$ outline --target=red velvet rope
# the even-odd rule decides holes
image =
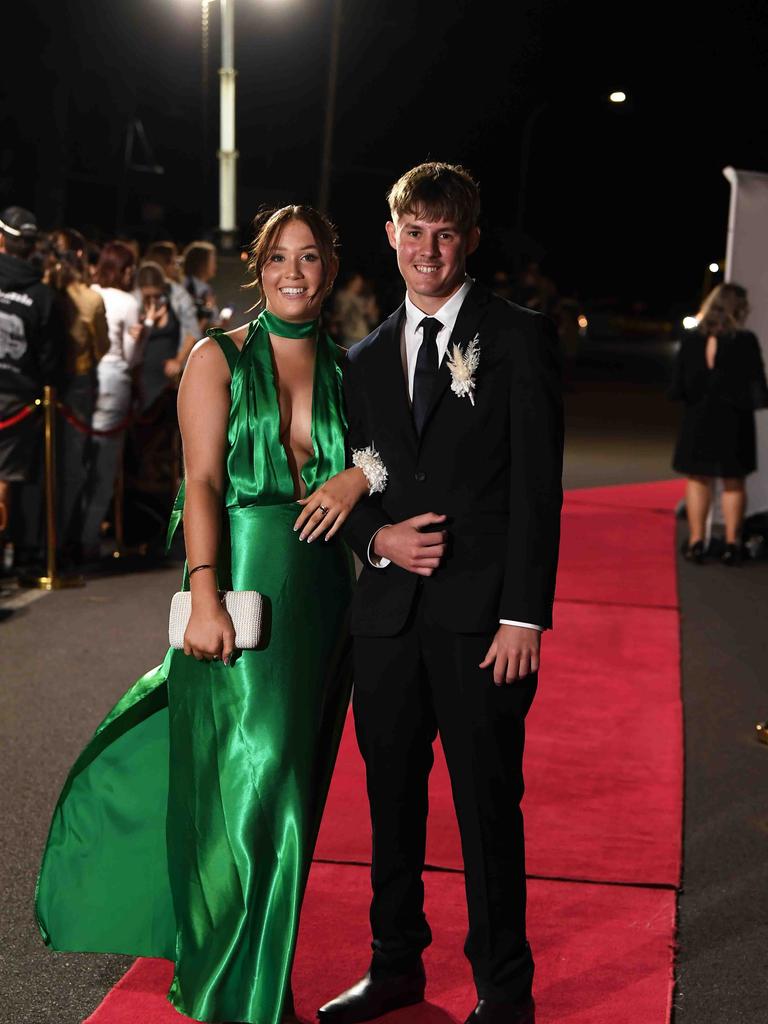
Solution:
[[[134,418],[130,414],[116,426],[105,430],[101,430],[94,428],[77,417],[70,408],[59,402],[57,406],[61,414],[68,423],[83,433],[93,436],[106,437],[113,436],[124,431],[132,422]]]
[[[83,433],[93,436],[107,437],[116,435],[126,430],[132,423],[145,424],[152,422],[152,418],[144,418],[134,417],[131,413],[127,416],[115,427],[104,430],[96,429],[77,417],[73,411],[61,402],[57,402],[57,408],[65,420],[72,426]],[[39,403],[31,403],[10,417],[0,422],[0,430],[9,428],[21,422],[37,410]]]
[[[21,422],[33,413],[38,407],[33,403],[24,407],[18,412],[4,421],[0,421],[0,431],[11,427]]]

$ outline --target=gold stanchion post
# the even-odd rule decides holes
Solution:
[[[56,459],[55,440],[56,392],[54,387],[46,384],[42,401],[44,412],[45,493],[47,563],[45,576],[24,576],[19,581],[20,585],[31,588],[50,590],[84,586],[84,580],[79,576],[60,576],[57,571],[56,489]]]
[[[123,442],[119,458],[113,493],[113,511],[115,540],[112,557],[116,559],[132,556],[145,556],[147,552],[147,544],[127,545],[125,541],[125,438]]]
[[[124,443],[123,443],[118,457],[117,470],[114,486],[113,500],[115,544],[112,554],[115,559],[122,557],[125,553],[124,512],[125,479],[124,466]]]

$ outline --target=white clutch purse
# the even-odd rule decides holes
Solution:
[[[222,603],[232,620],[235,628],[235,647],[240,650],[256,649],[261,641],[263,613],[263,596],[257,591],[225,591],[222,597]],[[190,618],[192,608],[191,592],[177,592],[172,598],[169,619],[169,646],[175,649],[183,649],[185,632]]]

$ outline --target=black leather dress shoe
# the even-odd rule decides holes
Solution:
[[[373,1019],[396,1009],[417,1004],[424,1000],[425,976],[423,965],[408,975],[372,978],[370,972],[355,985],[318,1010],[317,1015],[322,1024],[356,1024]]]
[[[490,1002],[481,998],[474,1010],[467,1019],[465,1024],[535,1024],[535,1004],[533,999],[529,997],[526,999],[514,1001]]]

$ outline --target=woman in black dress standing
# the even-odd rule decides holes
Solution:
[[[726,283],[717,286],[707,297],[697,318],[697,327],[687,332],[680,346],[671,396],[684,402],[683,417],[673,462],[674,471],[687,475],[686,507],[690,536],[683,553],[691,561],[702,562],[705,554],[705,528],[712,497],[712,485],[715,477],[723,480],[722,502],[726,544],[721,560],[728,565],[738,564],[742,555],[740,539],[745,507],[745,477],[756,469],[756,447],[754,410],[768,407],[768,391],[758,338],[743,327],[749,311],[746,289],[736,284]]]

